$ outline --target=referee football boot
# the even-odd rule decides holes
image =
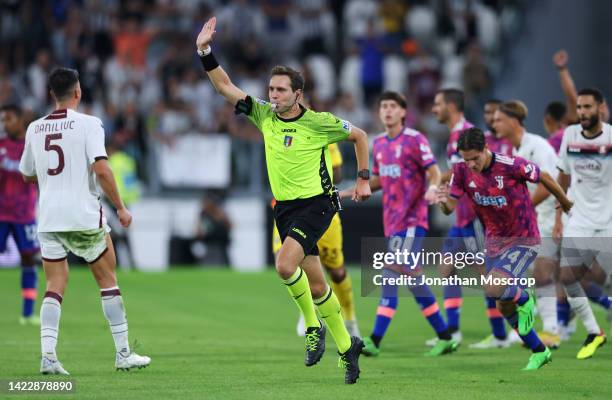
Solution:
[[[147,367],[151,361],[150,357],[145,356],[141,356],[133,352],[126,354],[122,352],[116,352],[116,362],[115,364],[116,370],[128,371],[132,368],[137,368],[139,369]]]
[[[70,375],[63,367],[61,363],[55,358],[47,356],[43,356],[41,360],[41,364],[40,371],[43,375]]]
[[[360,338],[353,336],[351,339],[351,347],[344,353],[339,353],[338,367],[345,369],[345,384],[353,384],[357,382],[360,374],[360,370],[358,360],[364,346],[363,342]]]
[[[305,365],[308,367],[312,366],[318,363],[321,359],[324,353],[325,349],[325,345],[326,327],[322,322],[320,328],[313,327],[309,327],[306,331],[305,337],[306,339],[306,348]]]

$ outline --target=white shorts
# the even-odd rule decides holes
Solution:
[[[603,269],[609,273],[612,273],[612,228],[604,229],[590,229],[566,225],[563,234],[562,248],[561,267],[578,266],[584,265],[590,269],[596,259]]]
[[[39,239],[41,246],[41,254],[44,261],[56,262],[65,260],[70,252],[84,259],[88,263],[92,263],[98,260],[107,250],[106,235],[111,229],[106,225],[105,227],[82,231],[60,232],[39,232]]]
[[[546,258],[558,262],[560,261],[561,253],[561,243],[555,243],[552,237],[548,236],[544,237],[544,235],[541,239],[541,243],[540,250],[538,254],[538,257]]]

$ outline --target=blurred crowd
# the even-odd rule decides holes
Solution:
[[[138,177],[146,189],[154,183],[156,148],[173,145],[183,134],[229,133],[232,137],[233,185],[248,182],[252,167],[262,168],[262,158],[253,156],[252,152],[262,152],[259,134],[244,118],[234,118],[233,108],[217,95],[202,71],[195,50],[195,39],[204,22],[213,14],[218,17],[215,54],[236,85],[254,96],[266,98],[268,72],[276,63],[289,65],[304,71],[307,83],[306,91],[313,109],[331,111],[372,133],[381,130],[374,106],[377,95],[387,89],[403,92],[409,100],[409,125],[419,128],[428,134],[435,150],[442,152],[448,134],[445,127],[436,122],[430,111],[434,95],[441,87],[456,87],[465,90],[468,116],[478,114],[502,68],[505,42],[520,29],[522,0],[232,0],[46,0],[1,0],[0,5],[0,104],[18,103],[34,118],[48,112],[52,106],[46,85],[46,76],[58,64],[79,70],[83,95],[82,111],[94,114],[103,120],[108,142],[134,159]]]

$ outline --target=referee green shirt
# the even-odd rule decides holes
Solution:
[[[347,121],[338,118],[327,112],[317,112],[301,107],[302,111],[300,115],[291,119],[283,119],[273,112],[270,103],[252,97],[252,109],[248,117],[262,133],[264,138],[267,169],[272,192],[276,200],[282,201],[307,198],[323,194],[331,189],[333,176],[331,158],[328,145],[345,139],[349,136],[351,129],[351,124]]]

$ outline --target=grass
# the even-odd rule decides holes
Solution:
[[[591,360],[577,361],[575,355],[585,334],[581,326],[573,339],[553,354],[553,363],[539,371],[531,373],[520,372],[530,354],[519,347],[504,350],[476,351],[462,346],[456,354],[434,359],[423,357],[425,340],[433,334],[411,298],[402,298],[395,318],[384,341],[381,356],[375,359],[362,358],[362,377],[356,386],[343,385],[343,373],[336,365],[335,348],[329,336],[327,351],[321,363],[312,369],[303,366],[303,339],[295,336],[297,310],[273,272],[242,274],[223,269],[204,270],[176,269],[168,273],[119,272],[119,280],[128,313],[131,342],[136,341],[137,352],[151,356],[153,361],[148,369],[125,372],[114,371],[114,348],[107,323],[102,314],[97,286],[87,269],[73,268],[63,304],[58,355],[76,383],[76,393],[55,398],[188,399],[369,399],[388,398],[433,399],[612,399],[610,371],[612,351],[604,346]],[[0,275],[0,379],[44,379],[38,374],[40,345],[38,328],[17,325],[20,305],[19,270],[1,270]],[[483,298],[471,297],[465,299],[462,317],[464,344],[484,338],[488,331]],[[357,297],[357,310],[362,333],[370,332],[378,299]],[[602,326],[607,330],[604,313],[595,307]],[[354,273],[353,278],[358,294],[359,276]],[[9,396],[22,399],[29,396]]]

